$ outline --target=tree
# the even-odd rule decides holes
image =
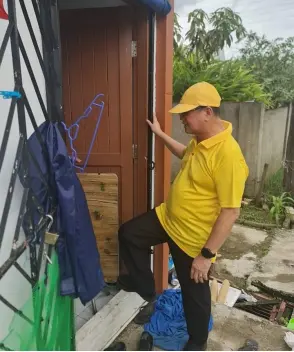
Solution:
[[[269,93],[272,97],[272,108],[276,108],[284,105],[294,100],[294,36],[286,39],[278,38],[271,41],[264,36],[259,36],[255,33],[252,32],[248,34],[244,47],[240,50],[242,59],[247,67],[251,69],[258,80],[264,87],[265,91]]]
[[[230,8],[222,7],[209,15],[201,9],[196,9],[188,15],[188,20],[190,28],[186,35],[190,52],[196,53],[196,59],[203,58],[209,63],[225,46],[231,47],[235,36],[238,42],[246,36],[246,30],[243,25],[241,17]]]
[[[190,29],[186,35],[187,43],[183,43],[180,27],[177,14],[175,17],[174,38],[175,49],[174,56],[174,77],[173,84],[174,100],[178,101],[186,89],[193,84],[200,81],[206,81],[216,86],[224,101],[245,101],[252,100],[265,103],[268,106],[270,102],[269,95],[265,93],[262,86],[257,80],[250,70],[244,64],[241,60],[236,60],[220,61],[215,59],[215,55],[226,46],[231,46],[234,39],[240,40],[246,35],[246,31],[242,23],[240,16],[228,8],[221,8],[209,15],[201,9],[197,9],[189,14]]]
[[[175,13],[174,16],[174,29],[173,36],[174,50],[177,50],[183,38],[182,35],[182,28],[180,24],[179,23],[179,15]]]

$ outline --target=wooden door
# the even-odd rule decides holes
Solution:
[[[133,217],[133,156],[132,152],[133,136],[132,89],[132,60],[131,53],[132,31],[132,22],[130,13],[127,7],[112,8],[84,9],[61,11],[60,19],[63,69],[63,104],[66,126],[71,125],[83,112],[96,95],[102,93],[104,97],[105,106],[97,136],[89,160],[86,172],[101,173],[116,173],[119,181],[119,213],[121,223]],[[81,121],[78,137],[75,143],[75,147],[81,160],[85,159],[97,120],[98,112],[94,110],[88,118]]]

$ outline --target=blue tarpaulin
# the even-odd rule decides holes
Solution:
[[[91,300],[101,291],[105,284],[100,264],[100,258],[96,243],[95,237],[85,195],[79,180],[68,156],[67,148],[58,128],[58,124],[45,122],[39,128],[39,133],[34,132],[28,141],[28,146],[35,160],[29,158],[28,176],[27,180],[22,179],[30,189],[36,200],[48,214],[52,206],[52,198],[49,193],[53,190],[57,201],[57,209],[55,215],[55,227],[59,235],[58,241],[56,246],[61,276],[60,290],[62,295],[71,295],[79,298],[84,305]],[[34,224],[38,223],[40,215],[36,208],[32,216]],[[29,233],[27,220],[23,225],[25,233]],[[45,146],[42,151],[38,138],[42,138]],[[48,185],[52,190],[48,193]]]
[[[189,338],[183,307],[181,289],[170,289],[165,291],[159,297],[156,303],[155,311],[151,318],[150,322],[145,325],[144,329],[153,336],[154,345],[164,350],[171,351],[182,351]],[[208,331],[211,331],[213,324],[212,316],[209,323]]]
[[[147,6],[155,12],[161,15],[166,16],[171,10],[171,6],[168,0],[139,0],[139,1]]]

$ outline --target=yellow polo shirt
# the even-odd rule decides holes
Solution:
[[[248,169],[244,157],[238,144],[232,135],[232,126],[230,122],[222,121],[226,130],[198,144],[194,138],[187,147],[182,161],[181,168],[171,187],[167,201],[156,208],[157,215],[161,223],[165,230],[174,242],[186,253],[193,258],[199,255],[206,242],[210,235],[213,226],[220,212],[221,208],[240,208],[246,180],[248,176]]]

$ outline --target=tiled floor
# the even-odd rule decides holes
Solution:
[[[82,304],[79,299],[75,299],[75,319],[76,331],[78,330],[88,321],[95,315],[94,312],[94,308],[92,302],[89,302],[86,306],[82,305]],[[94,300],[94,304],[96,308],[97,313],[98,312],[116,295],[117,291],[117,290],[111,287],[106,291],[100,292],[96,298]]]

